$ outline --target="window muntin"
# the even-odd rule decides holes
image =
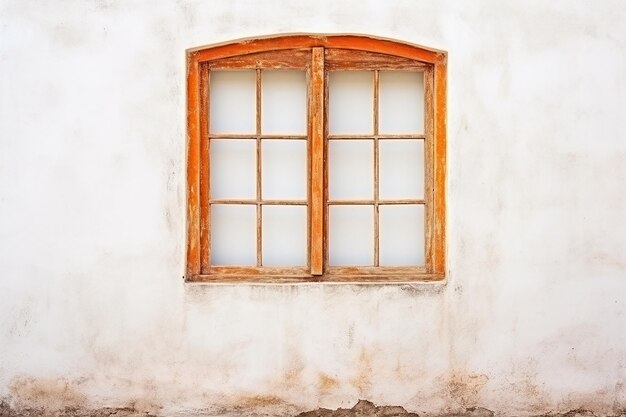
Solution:
[[[269,281],[273,282],[328,281],[405,281],[443,278],[444,259],[445,193],[445,54],[405,44],[354,36],[311,37],[302,35],[273,38],[191,51],[189,85],[189,228],[187,280],[202,281]],[[216,162],[214,142],[250,142],[242,154],[231,158],[233,166],[244,165],[246,197],[220,198],[220,194],[235,193],[214,178],[228,171],[227,159]],[[240,210],[248,231],[239,223],[227,234],[228,212]],[[238,125],[228,126],[233,120],[216,120],[227,108],[235,109]],[[254,191],[250,185],[250,151],[254,148]],[[272,178],[284,177],[292,172],[287,185],[276,186]],[[232,86],[232,97],[226,87],[236,79],[243,81]],[[296,117],[282,117],[295,107]],[[221,219],[214,212],[225,216],[224,224],[213,224]],[[245,262],[241,262],[241,251],[246,253]],[[241,239],[241,248],[236,248],[236,240]],[[252,245],[255,250],[254,260],[250,255]],[[256,227],[250,238],[251,223]],[[249,221],[253,212],[257,221]],[[297,170],[306,167],[306,173]]]

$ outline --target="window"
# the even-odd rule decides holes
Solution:
[[[349,282],[437,280],[445,278],[445,213],[446,53],[395,41],[355,35],[290,35],[248,40],[189,50],[187,57],[188,190],[187,281],[210,282]]]

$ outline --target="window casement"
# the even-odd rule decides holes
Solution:
[[[284,35],[238,41],[187,50],[187,257],[186,280],[201,282],[402,282],[442,280],[445,275],[446,53],[402,42],[359,35]]]

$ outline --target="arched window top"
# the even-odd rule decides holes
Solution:
[[[190,60],[199,63],[242,55],[260,53],[290,49],[308,49],[318,47],[329,49],[340,49],[390,55],[427,64],[445,63],[446,57],[446,52],[396,40],[356,34],[285,34],[264,37],[246,38],[230,42],[189,49],[187,53]]]

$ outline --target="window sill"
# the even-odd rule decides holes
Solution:
[[[308,274],[286,275],[274,275],[268,274],[264,275],[252,274],[214,275],[204,274],[193,275],[185,277],[185,281],[191,283],[221,284],[306,284],[409,284],[431,282],[440,282],[445,280],[445,274],[429,273],[412,273],[408,274],[397,274],[392,276],[376,274],[327,274],[316,276]]]

